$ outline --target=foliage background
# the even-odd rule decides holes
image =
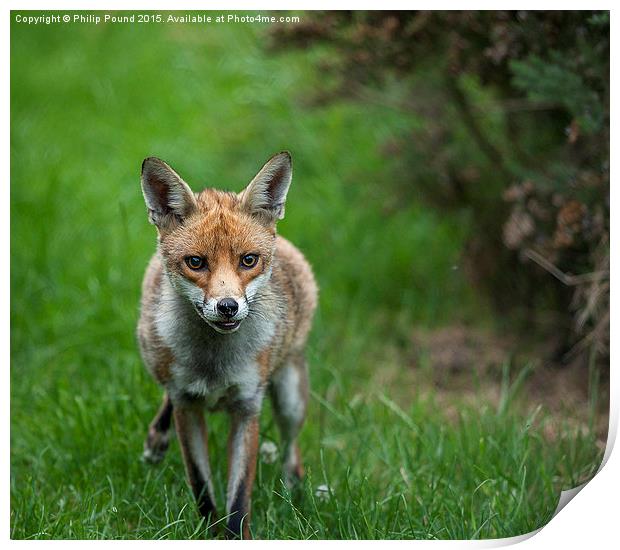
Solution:
[[[575,13],[569,21],[540,14],[533,29],[511,14],[428,14],[414,40],[403,31],[420,22],[420,14],[301,14],[300,26],[232,25],[98,25],[28,26],[11,22],[11,531],[13,538],[196,538],[208,536],[194,509],[175,445],[161,468],[149,468],[138,461],[146,428],[161,394],[141,367],[134,336],[141,277],[156,240],[147,221],[138,182],[140,160],[154,154],[170,162],[196,190],[205,185],[240,190],[270,155],[285,148],[293,153],[295,175],[281,232],[297,244],[313,264],[321,289],[321,302],[309,349],[313,391],[309,419],[302,438],[309,476],[296,496],[281,487],[277,465],[261,461],[254,502],[253,535],[265,538],[482,538],[518,535],[544,525],[555,508],[560,488],[574,485],[595,473],[605,441],[607,280],[604,275],[577,287],[557,284],[548,272],[517,253],[532,249],[569,275],[604,272],[608,248],[608,66],[608,15]],[[225,418],[210,418],[212,457],[216,471],[224,474]],[[579,203],[567,226],[573,241],[566,247],[552,244],[568,201]],[[262,423],[261,438],[278,441],[268,407]],[[579,41],[552,40],[583,28]],[[539,220],[531,211],[534,203],[547,212]],[[328,497],[316,495],[318,485],[329,485]],[[455,41],[466,65],[453,59]],[[510,219],[520,219],[511,242]],[[509,111],[513,106],[526,107],[523,117]],[[222,474],[215,483],[222,506]],[[569,361],[557,361],[580,343]],[[501,67],[484,68],[496,56]]]

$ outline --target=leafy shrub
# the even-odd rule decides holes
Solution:
[[[527,12],[409,12],[307,12],[298,25],[277,25],[269,31],[272,49],[308,48],[312,51],[324,84],[303,100],[315,105],[336,101],[381,102],[415,115],[420,123],[404,131],[398,129],[382,146],[383,153],[398,160],[397,173],[388,178],[399,201],[422,201],[444,212],[459,212],[471,220],[471,233],[462,258],[471,280],[502,312],[523,320],[528,328],[553,311],[551,332],[562,335],[560,349],[564,358],[589,349],[588,357],[607,361],[609,327],[609,12],[545,11]]]

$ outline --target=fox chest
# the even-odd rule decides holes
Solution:
[[[157,321],[157,332],[170,351],[174,359],[170,369],[171,377],[166,387],[173,401],[177,399],[199,399],[210,409],[244,407],[255,407],[262,397],[264,385],[258,360],[261,351],[270,345],[274,333],[271,325],[255,323],[253,319],[247,319],[238,331],[232,334],[222,335],[218,334],[192,313],[189,317],[161,315]]]
[[[202,401],[205,407],[213,410],[225,408],[254,408],[259,403],[263,392],[263,385],[260,374],[261,370],[257,360],[258,352],[251,341],[236,334],[219,337],[203,330],[197,331],[191,327],[184,327],[177,324],[174,332],[161,334],[174,359],[170,371],[171,377],[166,387],[173,401],[186,399]]]
[[[171,369],[170,391],[178,398],[183,399],[201,400],[207,408],[214,410],[218,409],[249,406],[262,395],[259,368],[256,362],[251,355],[232,353],[228,350],[221,350],[210,348],[194,349],[189,354],[187,349],[172,351],[176,359]]]

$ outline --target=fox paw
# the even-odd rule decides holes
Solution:
[[[152,464],[156,464],[162,461],[165,455],[169,445],[169,438],[168,433],[161,432],[154,430],[150,430],[147,438],[144,444],[144,450],[142,456],[142,461]]]

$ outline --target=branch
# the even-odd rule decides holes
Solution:
[[[506,169],[503,157],[499,151],[484,134],[469,103],[465,94],[459,85],[457,77],[448,74],[447,83],[447,87],[455,102],[464,124],[467,128],[480,149],[497,168],[506,179],[509,175]]]
[[[609,270],[604,270],[587,273],[579,275],[571,275],[563,272],[543,256],[537,252],[530,248],[524,250],[524,255],[528,258],[536,263],[555,277],[566,286],[575,286],[586,283],[593,282],[597,282],[603,279],[608,278],[610,274]]]

